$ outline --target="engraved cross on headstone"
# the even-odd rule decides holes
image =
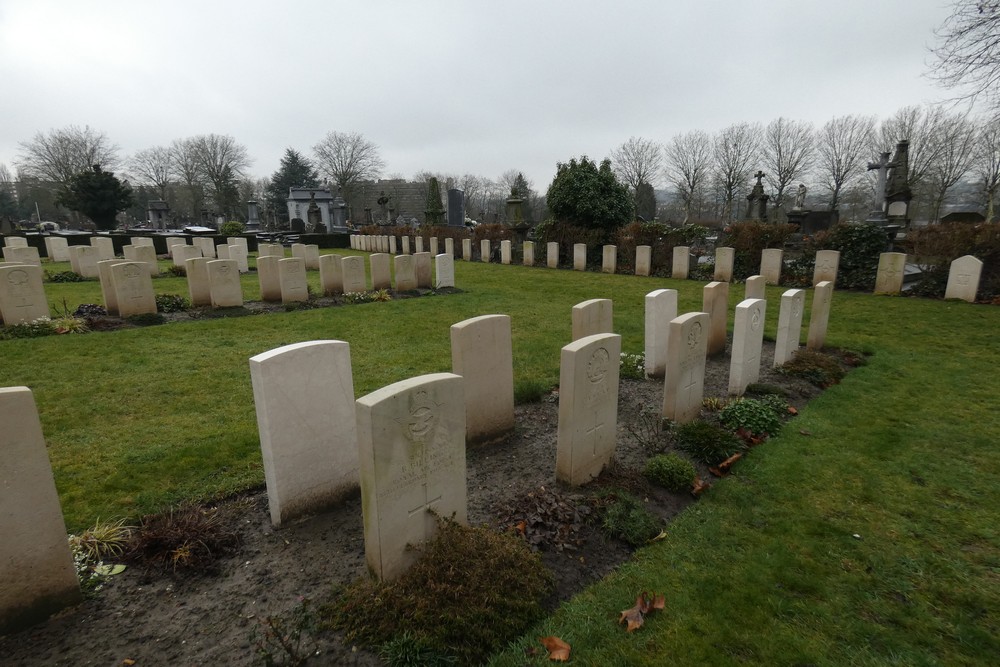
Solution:
[[[599,424],[596,424],[591,428],[586,431],[587,436],[591,438],[592,446],[592,455],[596,457],[597,455],[597,447],[600,431],[604,426],[603,422]]]
[[[439,494],[436,498],[431,499],[427,498],[429,497],[426,480],[422,485],[424,498],[425,499],[423,504],[416,507],[408,512],[408,516],[412,517],[417,514],[429,511],[432,505],[439,503],[443,498],[443,496]]]

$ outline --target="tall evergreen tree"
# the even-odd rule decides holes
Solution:
[[[270,210],[274,211],[279,221],[288,222],[288,216],[286,202],[290,187],[301,187],[312,188],[319,187],[319,175],[312,162],[292,148],[287,148],[281,161],[279,169],[271,176],[269,184],[266,190],[266,197]]]
[[[428,188],[427,201],[425,211],[425,222],[429,225],[439,225],[444,224],[444,218],[445,212],[441,200],[441,194],[439,180],[435,177],[431,177],[428,182]]]
[[[81,172],[72,177],[59,196],[57,203],[79,212],[91,219],[100,230],[114,230],[117,212],[128,209],[133,204],[133,193],[128,183],[121,181],[110,172],[101,171],[100,165],[94,164],[92,170]]]

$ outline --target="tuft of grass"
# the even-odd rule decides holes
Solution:
[[[164,514],[144,517],[130,539],[125,554],[129,560],[143,564],[152,569],[176,572],[182,570],[208,570],[220,556],[231,553],[239,544],[238,535],[225,527],[222,517],[217,510],[206,510],[189,504]]]
[[[679,426],[676,431],[676,448],[684,452],[697,461],[707,465],[716,465],[737,452],[745,450],[746,446],[737,436],[718,425],[706,422],[697,421]]]
[[[823,388],[839,383],[845,377],[845,372],[838,361],[832,356],[820,352],[808,350],[799,350],[793,358],[778,368],[780,373],[805,379],[817,386]]]
[[[642,546],[658,534],[661,529],[661,524],[645,507],[641,499],[627,492],[617,491],[603,498],[604,507],[602,517],[601,527],[609,536],[621,540],[634,547]]]
[[[68,536],[72,551],[82,553],[88,561],[97,562],[109,558],[122,556],[132,534],[134,527],[127,525],[125,518],[114,521],[103,522],[99,520],[91,527],[75,535]]]
[[[514,396],[515,404],[538,403],[551,391],[551,386],[539,380],[522,380],[520,381],[515,381],[514,392]]]

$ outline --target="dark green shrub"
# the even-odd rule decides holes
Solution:
[[[641,500],[635,496],[624,492],[616,492],[610,499],[610,503],[604,508],[602,523],[603,530],[610,536],[623,541],[632,546],[637,547],[646,543],[660,532],[661,528],[660,522],[648,511]]]
[[[125,318],[127,322],[137,326],[149,326],[162,324],[166,321],[162,314],[158,313],[142,313],[131,315]]]
[[[914,256],[924,270],[920,278],[908,293],[919,296],[943,297],[951,262],[964,255],[971,255],[981,260],[983,264],[977,298],[987,301],[1000,295],[1000,225],[993,224],[943,223],[910,230],[904,243],[905,250]]]
[[[695,421],[681,426],[677,429],[677,448],[686,453],[697,461],[709,465],[715,465],[725,460],[735,453],[746,450],[745,444],[731,432],[714,424],[699,421]]]
[[[644,475],[652,482],[672,492],[679,493],[689,491],[697,474],[694,465],[689,461],[675,454],[656,455],[649,459],[644,470]]]
[[[818,387],[823,388],[839,383],[846,373],[836,359],[824,353],[807,350],[799,350],[792,359],[776,369],[778,373],[805,379]]]
[[[104,306],[97,304],[80,304],[72,314],[77,317],[91,317],[106,316],[108,313]]]
[[[838,224],[831,229],[829,234],[820,243],[821,249],[839,250],[840,254],[837,279],[837,288],[871,291],[874,287],[879,255],[887,250],[888,240],[886,231],[877,224],[863,223],[861,224]]]
[[[719,413],[720,423],[734,432],[741,429],[755,436],[772,436],[779,432],[783,424],[780,415],[773,402],[773,398],[769,397],[772,402],[750,398],[737,401],[730,404]],[[782,411],[785,405],[781,398],[776,399],[783,406]]]
[[[219,234],[222,236],[233,237],[238,236],[243,234],[245,230],[245,225],[238,221],[228,221],[219,226]]]
[[[44,273],[44,277],[47,282],[58,283],[68,283],[83,282],[85,279],[80,275],[72,271],[53,272],[45,271]]]
[[[727,226],[723,237],[717,242],[717,246],[734,247],[734,268],[733,277],[738,280],[759,273],[762,250],[769,248],[783,248],[786,242],[797,230],[797,225],[753,222],[738,222]]]
[[[158,312],[165,313],[183,312],[190,308],[190,303],[187,298],[180,295],[172,294],[156,294],[155,299]]]

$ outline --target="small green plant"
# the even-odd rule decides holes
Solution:
[[[0,339],[36,338],[56,334],[56,326],[48,316],[42,317],[26,322],[17,323],[6,326],[0,329]]]
[[[634,495],[623,492],[615,492],[609,499],[603,513],[602,526],[603,530],[611,536],[621,540],[632,546],[637,547],[643,545],[657,535],[661,529],[660,523],[644,506],[642,501]]]
[[[799,350],[792,359],[778,368],[777,372],[786,375],[803,378],[818,387],[823,388],[839,383],[846,373],[836,359],[829,355],[819,352],[808,350]]]
[[[172,277],[187,277],[186,268],[182,266],[171,265],[166,268],[166,273]]]
[[[746,447],[744,443],[731,432],[714,424],[699,421],[695,421],[681,426],[677,429],[677,448],[699,462],[709,465],[715,465],[726,459],[736,452],[744,451]]]
[[[644,475],[652,482],[672,492],[679,493],[690,491],[695,478],[697,474],[694,465],[689,461],[675,454],[657,455],[648,460],[644,470]]]
[[[374,291],[371,293],[372,301],[377,302],[387,302],[392,300],[392,296],[391,292],[387,289],[380,289]]]
[[[317,652],[317,644],[314,638],[317,630],[317,621],[307,598],[300,598],[300,603],[286,616],[268,616],[259,620],[259,625],[252,630],[250,638],[256,654],[266,667],[282,666],[299,666],[305,664],[309,657]]]
[[[716,397],[712,396],[703,398],[702,405],[704,408],[712,412],[718,412],[730,404],[730,400],[726,398]]]
[[[80,275],[72,271],[51,272],[47,270],[44,273],[45,281],[53,283],[70,283],[83,282],[85,279]]]
[[[379,656],[391,667],[444,667],[457,664],[457,657],[448,655],[443,655],[437,651],[425,641],[413,636],[408,632],[404,632],[379,647]]]
[[[74,310],[72,314],[77,317],[92,317],[107,316],[107,311],[104,306],[97,304],[81,304]]]
[[[342,295],[343,301],[348,304],[355,304],[368,303],[374,301],[374,299],[371,292],[347,292]]]
[[[624,379],[642,380],[645,379],[645,360],[644,353],[635,354],[622,352],[620,356],[620,377]]]
[[[166,320],[161,313],[141,313],[128,316],[125,318],[127,322],[137,326],[150,326],[163,324]]]
[[[156,294],[155,299],[158,312],[163,313],[183,312],[190,308],[190,304],[189,300],[181,295],[173,294]]]
[[[515,382],[514,391],[514,396],[515,404],[523,404],[540,402],[542,399],[551,389],[550,385],[538,380],[519,380]]]
[[[51,320],[52,325],[56,334],[76,334],[85,333],[90,330],[85,319],[69,315],[62,315]]]
[[[667,447],[666,432],[669,428],[669,423],[658,411],[644,408],[632,419],[624,421],[625,428],[647,452],[654,453],[661,452]]]
[[[245,225],[238,221],[228,221],[221,224],[219,228],[219,234],[223,236],[238,236],[244,233],[245,229]]]
[[[238,535],[227,528],[217,510],[203,510],[196,506],[185,506],[165,514],[144,517],[130,539],[125,552],[126,558],[142,563],[153,569],[175,572],[185,570],[207,569],[214,565],[217,558],[232,552],[239,543]]]
[[[112,557],[118,557],[122,556],[134,529],[132,526],[126,525],[125,519],[108,522],[97,521],[93,527],[85,530],[78,535],[69,535],[69,542],[74,551],[81,551],[89,560],[97,561]]]
[[[761,437],[773,436],[779,432],[783,424],[780,416],[787,407],[782,399],[775,397],[769,397],[770,401],[750,398],[735,401],[719,412],[719,419],[721,424],[733,431],[742,430],[751,435]],[[776,408],[775,398],[782,408]]]

